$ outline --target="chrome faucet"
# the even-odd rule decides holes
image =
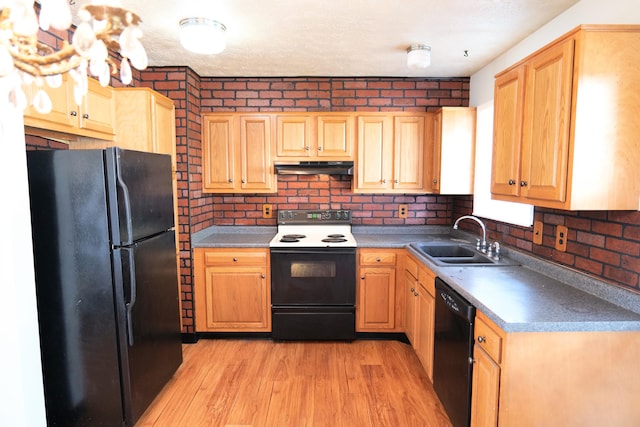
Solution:
[[[481,226],[482,230],[482,240],[480,243],[480,250],[485,253],[487,249],[486,232],[486,227],[484,223],[478,218],[474,216],[470,215],[465,215],[458,218],[453,225],[453,229],[457,231],[459,222],[465,219],[473,220]]]

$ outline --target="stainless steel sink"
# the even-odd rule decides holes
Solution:
[[[421,254],[436,264],[443,266],[482,266],[505,265],[514,265],[514,263],[503,258],[496,260],[477,250],[474,246],[464,243],[435,241],[433,242],[426,242],[412,243],[411,246]]]

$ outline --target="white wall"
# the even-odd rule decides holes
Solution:
[[[0,378],[0,426],[25,427],[45,426],[46,422],[40,358],[39,336],[37,318],[30,217],[29,199],[23,122],[21,113],[5,104],[0,104],[0,142],[2,153],[0,157],[0,179],[2,207],[0,211],[0,223],[3,227],[0,255]]]
[[[582,0],[535,32],[476,73],[471,76],[470,105],[477,106],[493,100],[494,75],[510,66],[562,35],[581,24],[640,24],[640,0]]]

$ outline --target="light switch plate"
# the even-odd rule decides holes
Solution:
[[[543,231],[544,225],[542,221],[534,221],[533,228],[533,243],[537,245],[541,245],[543,241]]]
[[[556,250],[558,250],[564,252],[566,251],[567,241],[568,228],[566,226],[558,225],[556,228],[556,242],[555,246]]]

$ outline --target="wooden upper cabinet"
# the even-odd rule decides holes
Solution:
[[[275,193],[275,177],[272,166],[271,117],[266,115],[203,114],[203,128],[202,138],[203,146],[203,192],[224,193],[240,192],[253,193]]]
[[[45,114],[40,114],[31,106],[26,108],[24,114],[24,121],[26,128],[26,133],[44,136],[54,136],[58,138],[73,140],[73,136],[77,136],[111,140],[115,134],[115,104],[112,87],[103,87],[94,79],[88,78],[88,93],[84,96],[81,104],[77,106],[74,95],[74,83],[67,73],[63,77],[63,85],[57,88],[51,88],[45,85],[44,89],[52,101],[52,112]],[[26,91],[29,96],[34,97],[36,92],[35,88],[27,88]],[[54,133],[69,134],[68,138]]]
[[[277,115],[275,119],[276,125],[276,153],[277,157],[312,157],[311,144],[312,122],[310,116],[302,114],[296,115]]]
[[[475,162],[475,143],[476,109],[468,107],[443,107],[428,116],[427,124],[431,120],[431,126],[426,133],[433,136],[427,143],[427,147],[431,147],[430,170],[427,171],[427,186],[432,192],[440,194],[473,194],[473,189]]]
[[[345,114],[327,115],[325,114],[316,116],[317,155],[324,160],[353,160],[354,133],[354,116]]]
[[[491,187],[491,193],[517,197],[520,193],[519,183],[521,150],[520,137],[522,133],[522,119],[525,75],[525,67],[517,67],[497,77],[495,81],[494,92],[494,118],[493,141],[493,161]]]
[[[357,153],[356,176],[354,183],[354,192],[363,193],[423,193],[427,192],[425,181],[428,169],[425,165],[426,154],[431,148],[431,139],[426,138],[427,113],[400,114],[396,113],[386,113],[384,114],[364,114],[358,116],[357,135]]]
[[[271,156],[271,119],[268,115],[258,116],[240,116],[240,155],[239,157],[241,165],[240,170],[240,188],[246,192],[274,192],[274,175]]]
[[[209,192],[222,191],[229,192],[235,189],[236,183],[234,182],[236,165],[235,160],[236,156],[235,152],[234,143],[238,140],[237,117],[232,115],[204,115],[202,122],[202,137],[203,163],[202,167],[203,175],[203,192]]]
[[[636,125],[640,110],[640,76],[636,64],[630,59],[640,47],[640,26],[622,26],[595,25],[579,27],[510,68],[496,77],[492,185],[492,198],[566,210],[640,210],[640,128]]]
[[[424,191],[425,165],[425,118],[423,114],[422,116],[399,116],[394,118],[394,157],[393,180],[393,188],[397,190],[419,190]]]
[[[306,161],[315,160],[353,160],[353,148],[354,130],[353,125],[354,119],[353,115],[325,113],[287,113],[275,115],[276,137],[276,158],[283,161],[292,160],[302,160]]]
[[[357,135],[357,163],[354,181],[355,186],[354,191],[368,192],[366,191],[381,192],[391,189],[392,171],[393,142],[392,117],[380,115],[358,116]]]

